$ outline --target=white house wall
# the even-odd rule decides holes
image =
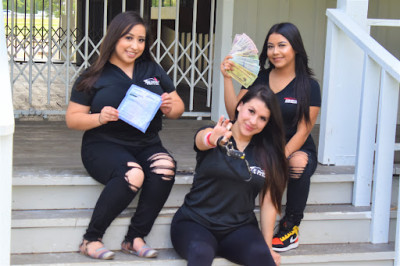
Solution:
[[[326,8],[336,8],[337,0],[235,0],[234,5],[233,37],[237,33],[246,32],[254,41],[261,51],[267,31],[273,24],[286,21],[294,23],[299,29],[302,35],[303,41],[310,60],[310,64],[314,71],[317,78],[322,84],[325,47],[326,25]],[[371,34],[376,40],[395,56],[400,60],[400,28],[392,27],[371,27]],[[400,0],[370,0],[369,5],[368,18],[400,19]]]
[[[268,30],[273,24],[281,22],[292,22],[299,28],[309,57],[311,68],[315,71],[315,76],[319,82],[322,90],[324,66],[325,46],[327,22],[326,13],[326,8],[336,8],[337,4],[337,0],[235,0],[232,30],[232,38],[236,34],[245,32],[253,39],[259,50],[261,50]],[[371,35],[390,52],[398,58],[400,58],[400,28],[392,27],[371,27]],[[369,7],[368,18],[400,19],[400,0],[369,0]],[[236,90],[239,90],[240,85],[234,82]],[[400,123],[400,115],[397,122]]]
[[[233,35],[244,32],[250,36],[256,44],[259,50],[261,50],[268,30],[273,24],[281,22],[290,22],[296,25],[300,30],[310,61],[310,65],[313,69],[321,85],[322,85],[325,46],[326,24],[326,17],[325,13],[327,8],[336,8],[336,0],[277,0],[236,0],[235,3],[233,27]]]
[[[371,36],[375,39],[391,53],[400,60],[400,27],[371,27]],[[396,19],[400,19],[400,0],[369,0],[369,7],[368,18]]]

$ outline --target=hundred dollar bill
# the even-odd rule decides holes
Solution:
[[[246,88],[247,88],[254,82],[257,77],[257,75],[251,72],[245,68],[234,62],[233,61],[234,66],[232,70],[226,72],[228,73],[228,74]]]

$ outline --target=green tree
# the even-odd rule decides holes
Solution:
[[[8,9],[11,10],[12,8],[12,1],[14,4],[14,9],[16,8],[17,12],[20,13],[30,13],[31,4],[31,0],[26,0],[26,6],[25,4],[25,0],[2,0],[3,4],[3,10],[7,9],[7,2],[8,4]],[[45,11],[48,16],[49,5],[50,1],[48,0],[43,0],[45,1],[39,0],[32,0],[34,4],[34,9],[36,12],[39,11]],[[59,17],[60,15],[60,6],[58,0],[57,2],[51,1],[52,3],[52,12],[54,16]]]

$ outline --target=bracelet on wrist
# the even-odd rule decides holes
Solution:
[[[212,132],[209,132],[205,135],[204,142],[206,145],[207,146],[211,148],[215,148],[217,146],[213,144],[210,142],[210,137]]]
[[[101,122],[101,113],[99,113],[98,122],[99,120],[100,125],[104,125],[105,124]]]

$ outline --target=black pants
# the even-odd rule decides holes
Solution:
[[[237,264],[253,266],[264,266],[275,265],[273,258],[256,221],[252,224],[242,225],[235,230],[224,232],[214,231],[210,230],[189,218],[184,215],[181,210],[178,210],[173,219],[171,226],[171,237],[172,243],[175,249],[180,256],[187,260],[189,266],[204,266],[211,265],[215,256],[221,256]]]
[[[126,172],[133,168],[126,165],[129,162],[136,162],[142,167],[144,174],[144,180],[135,214],[132,218],[125,240],[130,241],[137,237],[144,237],[149,233],[160,211],[164,205],[172,188],[174,181],[174,176],[168,180],[163,179],[161,174],[156,174],[150,165],[154,162],[148,158],[157,153],[162,153],[166,154],[172,158],[160,142],[146,147],[128,147],[105,141],[85,143],[82,147],[82,161],[89,174],[96,180],[105,186],[95,206],[90,223],[83,239],[94,241],[102,238],[106,230],[111,223],[131,202],[137,194],[129,185],[125,177]]]
[[[309,193],[310,187],[310,180],[316,169],[317,165],[317,158],[316,154],[307,151],[303,151],[308,155],[308,162],[303,172],[299,178],[289,178],[287,190],[287,200],[285,212],[285,218],[297,225],[299,225],[304,216],[304,212],[306,205]]]

